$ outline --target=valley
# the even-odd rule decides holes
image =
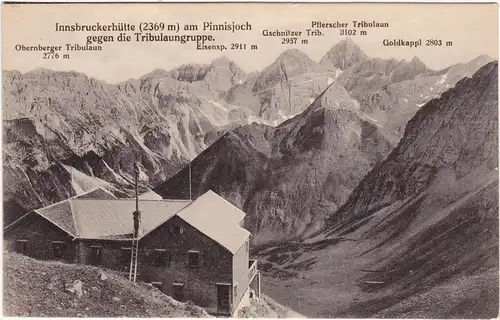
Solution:
[[[446,318],[465,317],[494,318],[498,313],[498,128],[496,123],[498,115],[498,71],[496,62],[482,67],[472,78],[464,79],[437,99],[426,104],[409,122],[399,144],[382,163],[374,168],[366,175],[347,200],[329,219],[325,227],[311,237],[299,242],[262,246],[255,251],[267,276],[265,286],[267,291],[282,302],[311,317],[389,317]]]

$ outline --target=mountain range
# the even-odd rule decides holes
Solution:
[[[417,57],[410,61],[385,60],[377,58],[370,59],[359,50],[352,49],[354,53],[349,55],[354,62],[340,72],[305,110],[275,127],[255,123],[229,132],[199,155],[191,164],[192,174],[192,190],[194,198],[211,188],[245,211],[248,215],[246,225],[252,231],[254,244],[305,237],[320,229],[327,217],[346,201],[351,193],[367,172],[385,158],[401,138],[407,121],[428,101],[436,97],[492,59],[483,55],[466,64],[458,65],[439,71],[430,70]],[[154,190],[165,197],[189,197],[189,171],[187,166],[169,180],[157,186]],[[335,46],[323,59],[334,56],[333,51],[355,45],[348,40]],[[298,56],[297,50],[288,50],[277,61],[294,53]],[[303,72],[314,68],[305,66]],[[318,66],[309,60],[305,59],[312,66]],[[278,81],[284,81],[285,77],[280,76]]]
[[[121,196],[131,195],[133,186],[132,162],[139,162],[141,189],[153,188],[164,196],[188,196],[187,162],[192,160],[194,196],[212,188],[249,213],[247,226],[255,232],[255,243],[303,236],[319,230],[328,214],[342,205],[365,174],[388,154],[402,136],[401,129],[423,103],[436,96],[491,59],[486,57],[439,71],[431,71],[416,58],[409,62],[367,57],[350,39],[337,44],[317,63],[297,49],[286,50],[270,65],[259,72],[248,74],[224,56],[206,65],[187,64],[169,71],[158,69],[140,78],[113,85],[73,72],[61,72],[39,69],[23,74],[16,71],[3,71],[4,109],[4,192],[5,222],[11,221],[28,210],[52,203],[97,186],[103,186]]]

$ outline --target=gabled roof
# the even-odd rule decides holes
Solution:
[[[79,199],[117,199],[114,195],[108,191],[100,187],[98,187],[88,191],[57,203],[55,203],[46,207],[34,210],[38,214],[55,224],[65,231],[76,237],[78,236],[78,231],[75,225],[75,220],[72,211],[72,201]]]
[[[179,217],[224,247],[234,254],[243,245],[250,235],[249,231],[241,227],[238,223],[244,218],[245,213],[233,205],[217,194],[210,190],[198,198],[193,202],[177,213]]]
[[[4,230],[8,229],[15,225],[29,216],[33,214],[38,214],[72,236],[76,236],[76,231],[73,218],[71,212],[71,207],[70,200],[74,199],[87,198],[110,199],[117,199],[111,192],[100,187],[96,187],[88,191],[45,207],[33,210],[27,213],[5,227]]]
[[[83,198],[92,199],[117,199],[117,197],[112,194],[112,193],[105,189],[100,187],[99,187],[92,189],[82,194],[74,196],[73,198],[76,199],[85,199]]]
[[[74,220],[72,215],[71,204],[72,199],[68,199],[61,202],[56,203],[46,207],[34,210],[36,214],[37,213],[48,220],[55,224],[68,233],[76,237],[77,233],[74,223]]]

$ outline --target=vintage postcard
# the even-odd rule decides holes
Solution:
[[[497,318],[499,305],[498,124],[498,6],[494,3],[116,3],[4,3],[2,7],[2,34],[3,316],[75,317],[412,318]]]

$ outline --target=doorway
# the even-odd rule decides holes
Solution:
[[[217,311],[220,313],[230,313],[230,302],[231,284],[226,284],[218,283],[217,286]]]

